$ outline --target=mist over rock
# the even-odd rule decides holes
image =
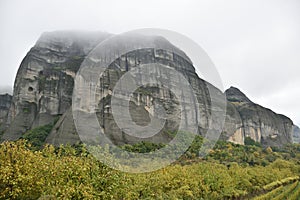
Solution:
[[[71,107],[72,95],[75,75],[79,68],[81,63],[86,55],[99,43],[111,35],[111,34],[100,32],[55,31],[57,32],[47,32],[42,35],[34,46],[27,54],[20,65],[15,81],[12,103],[7,120],[10,125],[3,137],[4,140],[15,140],[21,137],[29,129],[47,124],[53,121],[56,116],[62,115]]]
[[[134,92],[130,101],[130,114],[135,123],[142,126],[147,125],[152,114],[152,109],[155,103],[159,101],[166,111],[166,122],[162,131],[155,136],[145,139],[137,138],[126,134],[115,124],[112,114],[110,102],[113,88],[122,75],[140,65],[151,63],[163,64],[180,72],[190,84],[200,104],[196,108],[186,107],[187,110],[192,109],[197,110],[197,118],[198,134],[205,135],[210,124],[217,127],[216,121],[211,121],[212,102],[219,100],[210,98],[210,91],[228,99],[226,111],[225,124],[220,138],[244,145],[244,137],[250,137],[264,145],[279,146],[292,142],[293,122],[288,118],[256,104],[247,98],[239,89],[231,87],[224,93],[206,81],[198,77],[192,62],[187,55],[164,38],[156,36],[136,36],[136,40],[143,43],[151,44],[154,48],[138,49],[119,56],[110,65],[99,82],[99,87],[97,92],[101,92],[106,97],[98,100],[97,116],[101,127],[105,129],[108,137],[116,144],[133,143],[145,140],[158,143],[169,142],[171,138],[169,131],[177,131],[179,120],[179,114],[178,100],[167,88],[153,87],[142,87]],[[3,120],[8,125],[1,140],[15,140],[21,137],[27,130],[50,123],[59,118],[45,141],[56,145],[68,143],[72,144],[81,141],[75,128],[71,105],[75,76],[81,64],[86,57],[98,44],[111,36],[110,33],[94,32],[57,31],[43,34],[32,49],[28,53],[23,60],[17,73],[12,100],[8,111]],[[161,77],[161,72],[156,70],[155,77]],[[142,80],[144,75],[138,74]],[[215,110],[220,110],[216,106]]]

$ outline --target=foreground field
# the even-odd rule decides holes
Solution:
[[[300,185],[299,181],[295,181],[295,182],[290,184],[286,186],[280,186],[263,195],[255,197],[254,200],[271,200],[269,199],[276,200],[281,200],[285,199],[292,200],[296,200],[300,199]]]
[[[259,199],[299,199],[299,192],[300,188],[299,181],[300,168],[299,163],[299,146],[288,147],[285,151],[278,152],[253,146],[241,146],[228,143],[219,143],[206,159],[199,159],[194,155],[192,147],[177,163],[155,172],[140,174],[130,174],[110,169],[98,161],[81,146],[74,147],[64,146],[57,148],[48,145],[40,150],[34,150],[24,139],[16,142],[5,142],[0,145],[0,199],[104,199],[246,199],[250,198]]]

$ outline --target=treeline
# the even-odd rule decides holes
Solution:
[[[122,172],[109,168],[93,157],[86,149],[84,145],[54,147],[49,144],[38,150],[25,140],[20,140],[16,142],[5,142],[0,145],[0,199],[104,199],[235,199],[258,195],[270,184],[290,177],[292,179],[300,175],[300,145],[291,145],[281,149],[263,148],[253,145],[237,145],[226,142],[219,142],[206,158],[199,159],[197,155],[203,139],[198,136],[187,152],[174,164],[165,168],[150,173],[132,174]],[[142,152],[149,152],[163,147],[163,145],[156,145],[149,143],[142,143],[122,147],[129,151]],[[271,189],[276,189],[280,186]]]

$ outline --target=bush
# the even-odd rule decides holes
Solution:
[[[258,142],[257,142],[250,137],[245,137],[244,142],[245,145],[249,145],[254,146],[261,147],[261,144]]]
[[[22,137],[22,139],[26,139],[28,141],[32,144],[32,148],[35,149],[40,149],[45,143],[45,141],[47,137],[50,133],[57,121],[58,121],[59,117],[56,117],[53,122],[43,126],[37,127],[26,132]]]

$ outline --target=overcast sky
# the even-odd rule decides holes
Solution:
[[[99,30],[117,34],[137,28],[160,28],[169,29],[185,35],[197,42],[208,54],[216,66],[222,79],[225,88],[232,86],[238,87],[252,100],[279,113],[289,116],[296,124],[300,125],[300,48],[300,0],[204,0],[184,0],[180,1],[174,0],[81,0],[18,0],[0,0],[0,92],[11,90],[17,70],[21,61],[43,32],[48,31],[71,29],[84,30]]]

